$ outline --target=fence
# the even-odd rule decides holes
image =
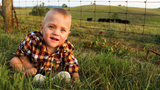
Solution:
[[[160,31],[159,33],[160,26],[160,22],[159,24],[160,18],[160,10],[157,6],[156,9],[150,9],[149,5],[150,6],[155,6],[160,4],[160,1],[156,0],[148,0],[143,1],[137,0],[138,1],[124,0],[46,0],[13,0],[13,5],[15,9],[16,14],[14,14],[14,22],[18,22],[17,24],[19,23],[15,29],[19,28],[19,31],[25,31],[29,32],[35,29],[39,29],[39,25],[43,20],[44,16],[43,15],[37,16],[31,15],[28,13],[32,12],[33,6],[39,5],[40,7],[45,6],[50,8],[55,7],[62,7],[62,5],[67,5],[66,9],[72,14],[72,17],[73,21],[71,30],[73,34],[71,35],[78,35],[79,33],[83,33],[90,34],[90,32],[94,31],[93,35],[101,31],[105,31],[104,35],[101,36],[112,38],[112,40],[117,40],[123,42],[123,40],[146,42],[148,43],[157,44],[157,46],[160,42]],[[4,18],[0,17],[1,23],[1,29],[3,29],[3,19]],[[18,17],[18,21],[16,21],[15,17]],[[141,7],[136,7],[136,6],[140,6]]]

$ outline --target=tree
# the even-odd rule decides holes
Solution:
[[[93,4],[94,5],[96,5],[95,1]]]
[[[13,29],[13,14],[12,9],[13,5],[12,4],[12,0],[2,0],[2,9],[0,10],[0,14],[3,18],[4,22],[4,30],[8,31],[6,32],[11,32]]]
[[[44,7],[45,3],[43,1],[42,3],[42,7]]]
[[[118,5],[120,7],[123,5]]]
[[[65,4],[63,4],[62,7],[64,8],[69,7]]]
[[[112,16],[113,19],[118,19],[119,18],[119,14],[118,13],[114,13]]]
[[[96,3],[95,2],[91,2],[91,5],[96,5]]]
[[[38,5],[34,6],[32,10],[29,14],[31,15],[38,16],[45,16],[45,15],[49,10],[49,8],[44,6],[44,3],[40,4],[38,7]]]

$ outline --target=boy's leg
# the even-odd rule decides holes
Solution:
[[[10,61],[10,67],[11,65],[13,69],[17,71],[23,71],[24,69],[23,65],[21,61],[18,57],[13,57]]]

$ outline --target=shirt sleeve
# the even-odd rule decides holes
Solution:
[[[18,48],[16,52],[16,56],[21,57],[26,56],[31,54],[31,47],[30,43],[31,45],[31,40],[29,36],[29,34],[25,37],[25,39],[21,41],[23,42],[21,42],[19,47]]]
[[[70,53],[70,55],[67,55],[69,56],[64,59],[65,63],[65,70],[69,72],[69,73],[73,73],[78,72],[79,68],[79,66],[78,62],[73,53]]]

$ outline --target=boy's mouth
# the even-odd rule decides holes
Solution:
[[[59,39],[53,37],[49,37],[53,40],[59,41]]]

